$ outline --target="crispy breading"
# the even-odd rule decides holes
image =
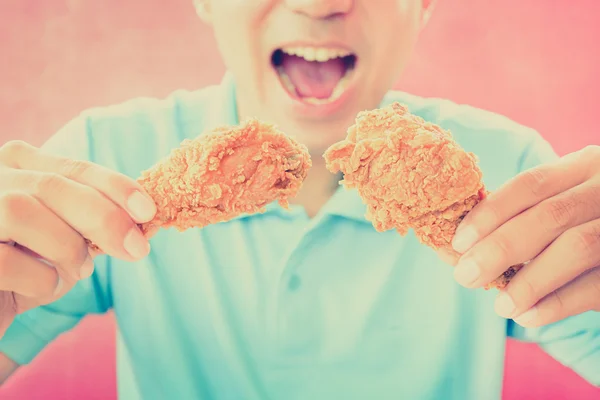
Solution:
[[[394,229],[404,236],[411,227],[421,242],[437,250],[442,249],[456,254],[450,245],[461,220],[487,195],[477,157],[472,153],[464,151],[454,139],[449,131],[409,113],[408,108],[397,102],[383,108],[359,113],[354,124],[348,130],[346,139],[331,146],[324,154],[328,169],[333,173],[343,172],[342,184],[347,188],[355,188],[367,206],[366,218],[371,221],[378,231]],[[512,267],[488,287],[503,288],[521,266]]]
[[[266,205],[276,200],[284,207],[288,208],[288,199],[297,194],[312,164],[307,148],[278,130],[274,125],[261,122],[255,119],[250,119],[239,126],[224,126],[205,133],[194,139],[186,139],[164,159],[140,175],[138,181],[157,205],[157,213],[152,220],[138,226],[148,238],[160,228],[173,227],[180,231],[195,227],[203,227],[207,225],[230,220],[242,214],[264,212]],[[92,249],[98,251],[97,247],[90,243]]]

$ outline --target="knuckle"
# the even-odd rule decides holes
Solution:
[[[5,223],[10,224],[16,222],[21,222],[28,219],[32,216],[33,210],[32,203],[33,199],[25,193],[19,192],[8,192],[0,195],[0,213],[4,222]]]
[[[112,173],[106,177],[106,182],[109,187],[114,188],[115,193],[119,193],[123,194],[131,191],[132,189],[137,190],[141,189],[140,185],[133,179],[127,176],[117,173]]]
[[[90,162],[83,160],[79,160],[65,159],[62,163],[60,171],[65,177],[71,178],[75,178],[83,176],[86,172],[92,168],[92,164]]]
[[[508,265],[510,263],[511,255],[514,251],[514,247],[509,238],[504,235],[500,234],[493,234],[491,244],[493,251],[489,252],[494,255],[493,256],[496,263],[504,265]]]
[[[125,233],[124,227],[128,227],[134,223],[131,220],[125,212],[125,211],[113,204],[111,204],[106,210],[106,211],[100,214],[98,220],[96,229],[97,229],[109,232],[122,231]]]
[[[600,161],[600,146],[596,145],[588,145],[581,150],[581,153],[591,161]]]
[[[553,320],[559,319],[561,316],[565,315],[566,305],[565,301],[562,297],[561,290],[556,290],[552,292],[551,291],[550,296],[552,299],[551,304],[553,305],[550,307],[548,307],[548,319]]]
[[[576,203],[575,199],[569,198],[564,198],[562,199],[557,199],[547,202],[545,206],[542,207],[542,211],[539,218],[539,223],[549,230],[553,231],[559,228],[565,228],[570,226],[576,216]]]
[[[42,195],[45,193],[54,192],[62,193],[66,188],[66,178],[59,174],[55,173],[45,173],[40,175],[34,185],[35,194]]]
[[[16,154],[20,154],[24,151],[29,150],[34,147],[30,145],[26,142],[21,140],[12,140],[5,143],[0,149],[0,154],[3,156],[11,156]]]
[[[591,209],[600,211],[600,182],[599,182],[589,186],[589,196]]]
[[[82,239],[80,245],[74,246],[70,246],[64,249],[61,253],[60,258],[57,262],[58,264],[72,268],[76,268],[80,266],[84,263],[87,254],[87,250],[84,246],[83,240]]]
[[[533,305],[540,299],[541,295],[532,281],[526,273],[517,274],[513,281],[508,285],[507,290],[516,304],[517,308],[525,309]]]
[[[588,145],[579,152],[578,154],[583,162],[588,166],[588,173],[590,177],[596,174],[600,171],[600,146],[596,145]]]
[[[474,215],[472,224],[482,224],[486,223],[493,226],[496,226],[504,222],[505,218],[504,214],[501,209],[501,204],[493,199],[489,199],[491,200],[485,203],[485,215],[481,212],[479,212]],[[480,210],[484,209],[482,207]],[[477,208],[474,209],[477,210]]]
[[[535,167],[522,173],[521,178],[523,186],[532,194],[536,197],[539,197],[544,195],[548,192],[550,183],[549,175],[543,168],[539,167]]]
[[[593,258],[595,256],[597,257],[600,250],[600,224],[597,224],[588,229],[581,229],[573,230],[572,234],[573,247],[574,253],[586,260]]]

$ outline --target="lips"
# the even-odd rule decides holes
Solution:
[[[285,90],[293,97],[306,103],[315,105],[332,103],[340,97],[346,89],[354,72],[357,59],[356,55],[344,49],[336,48],[312,47],[293,47],[289,46],[277,49],[273,52],[271,62],[279,77],[281,83]]]

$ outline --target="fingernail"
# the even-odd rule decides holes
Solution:
[[[152,219],[155,214],[156,210],[156,205],[149,199],[140,192],[136,191],[128,198],[126,205],[130,212],[134,217],[140,221],[148,221]]]
[[[495,301],[495,312],[500,316],[505,318],[509,318],[513,313],[516,307],[510,295],[505,292],[501,292],[498,296]]]
[[[526,325],[532,322],[537,318],[538,314],[538,312],[537,307],[534,306],[527,311],[522,314],[518,317],[514,319],[514,321],[521,325]]]
[[[148,254],[150,250],[150,246],[146,238],[140,233],[138,229],[134,227],[129,231],[124,240],[124,246],[126,251],[133,257],[137,259],[143,258]]]
[[[478,238],[477,232],[474,228],[470,226],[466,226],[466,227],[458,229],[454,237],[452,242],[452,246],[454,250],[460,253],[464,253],[468,250],[477,242]]]
[[[480,275],[480,269],[478,265],[474,260],[470,259],[461,260],[455,268],[454,277],[457,282],[462,285],[468,285],[472,283],[477,280]]]
[[[90,277],[93,273],[94,269],[94,264],[92,259],[90,255],[88,254],[85,261],[84,262],[80,269],[80,279],[86,279]]]
[[[57,283],[55,289],[53,293],[54,296],[58,295],[61,291],[63,287],[63,281],[61,277],[59,276],[58,275]]]

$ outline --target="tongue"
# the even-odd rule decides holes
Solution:
[[[282,61],[282,67],[292,83],[295,87],[299,96],[321,99],[325,99],[330,98],[337,84],[344,75],[346,68],[342,59],[338,58],[332,59],[325,62],[308,61],[300,57],[285,54]]]

